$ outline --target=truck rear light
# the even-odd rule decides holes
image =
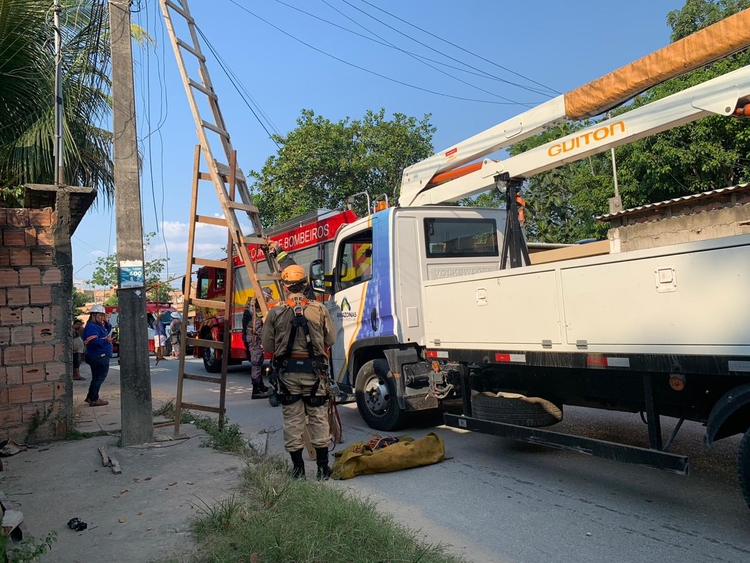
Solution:
[[[669,380],[669,384],[672,389],[679,392],[684,390],[686,383],[686,379],[684,375],[680,374],[671,374]]]
[[[525,354],[517,354],[499,353],[495,353],[495,361],[502,363],[526,363],[526,358]]]
[[[586,360],[587,367],[613,367],[630,368],[630,362],[628,358],[599,356],[588,356]]]
[[[427,350],[426,355],[427,359],[447,359],[449,358],[448,351]]]

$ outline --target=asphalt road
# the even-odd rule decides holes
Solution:
[[[724,440],[708,448],[702,443],[702,426],[685,422],[670,451],[690,456],[691,474],[686,478],[644,468],[441,426],[438,416],[406,432],[417,439],[433,429],[445,439],[448,459],[436,465],[395,473],[365,476],[333,484],[370,498],[398,521],[418,531],[425,540],[446,545],[449,550],[475,562],[565,562],[576,563],[629,562],[690,563],[750,561],[750,512],[740,494],[735,467],[739,437]],[[246,433],[269,429],[269,451],[283,454],[281,409],[271,407],[266,400],[250,400],[249,365],[231,367],[226,401],[230,422],[240,424]],[[570,407],[565,409],[565,420],[553,429],[648,447],[647,429],[638,416]],[[346,442],[369,439],[373,431],[361,420],[355,405],[340,406]],[[218,406],[218,388],[213,384],[187,381],[184,401]],[[167,361],[154,368],[152,359],[153,387],[176,393],[177,361]],[[665,439],[671,432],[674,422],[666,418],[662,423]],[[191,359],[191,372],[204,373],[200,361]]]

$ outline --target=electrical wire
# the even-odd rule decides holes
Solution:
[[[503,96],[475,85],[467,81],[453,75],[429,63],[410,53],[403,51],[406,54],[421,63],[451,78],[482,92],[521,106],[532,107],[532,104],[522,103]],[[326,0],[320,0],[326,5],[356,25],[364,29],[394,49],[401,50],[395,45],[358,22],[353,19],[332,5]]]
[[[383,79],[409,88],[444,97],[465,101],[480,103],[500,105],[516,105],[513,103],[479,99],[453,95],[433,90],[405,82],[371,70],[343,59],[316,47],[306,42],[272,23],[251,11],[234,0],[228,0],[233,4],[247,13],[290,38],[315,51],[346,65]]]
[[[233,72],[229,69],[224,60],[218,53],[201,29],[196,23],[194,25],[196,29],[216,59],[222,69],[228,77],[230,82],[240,96],[243,101],[250,110],[256,119],[268,136],[280,150],[281,148],[271,132],[255,110],[245,97],[235,81],[232,77]]]
[[[364,3],[375,9],[424,33],[442,41],[453,47],[478,58],[503,70],[537,85],[558,95],[562,93],[526,76],[510,69],[493,61],[460,46],[448,40],[418,26],[385,10],[366,0],[360,0]],[[442,53],[445,56],[454,60],[450,55]],[[346,0],[341,0],[348,4],[350,3]],[[436,51],[434,48],[428,47],[429,48]]]

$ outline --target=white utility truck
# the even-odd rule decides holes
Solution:
[[[671,69],[648,83],[615,76],[619,91],[571,111],[571,94],[563,95],[405,170],[399,204],[342,227],[336,237],[328,303],[337,327],[337,341],[332,353],[332,370],[342,395],[355,399],[363,419],[376,430],[391,431],[405,425],[413,412],[439,408],[445,400],[462,404],[463,414],[444,414],[447,425],[687,474],[687,458],[666,451],[684,419],[706,424],[706,443],[744,432],[739,455],[740,480],[746,499],[750,501],[750,234],[628,252],[588,251],[582,244],[579,258],[539,263],[529,257],[518,216],[517,195],[526,177],[713,114],[731,119],[746,116],[750,92],[750,67],[742,68],[513,157],[464,165],[568,119],[597,115],[659,81],[696,66],[683,58],[687,49],[673,59]],[[640,448],[539,429],[561,420],[564,404],[645,414],[651,448]],[[506,210],[446,205],[493,188],[506,193]],[[659,417],[675,417],[681,421],[664,446]],[[323,288],[319,263],[311,266],[314,287]],[[748,45],[748,14],[744,14],[744,47]]]

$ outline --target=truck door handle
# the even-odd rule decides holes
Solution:
[[[377,332],[379,327],[379,322],[377,314],[377,309],[373,308],[371,311],[370,317],[370,321],[371,325],[373,331]]]

